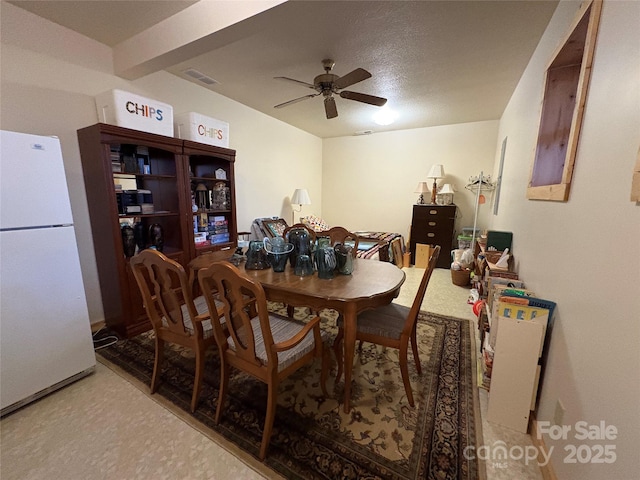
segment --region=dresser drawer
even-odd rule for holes
[[[452,237],[453,224],[448,224],[442,223],[437,226],[420,225],[416,225],[412,226],[411,231],[412,235],[422,239],[427,237],[432,238],[441,238]]]
[[[434,221],[455,220],[455,216],[456,206],[446,206],[414,205],[413,216],[414,221]]]
[[[434,232],[439,231],[451,231],[454,225],[454,219],[434,219],[420,220],[414,220],[413,228],[422,231]]]
[[[417,243],[433,244],[439,241],[443,239],[443,235],[439,234],[435,232],[422,232],[416,231],[416,235],[418,235],[421,241]]]

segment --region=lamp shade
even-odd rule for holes
[[[439,205],[449,205],[453,203],[453,198],[454,190],[451,184],[444,184],[438,193],[437,191],[436,203]]]
[[[437,179],[444,178],[445,175],[443,165],[439,164],[437,164],[432,166],[427,177],[430,178]]]
[[[438,193],[441,194],[454,194],[455,192],[451,184],[444,184]]]
[[[304,205],[310,205],[311,201],[307,189],[296,189],[291,199],[291,204]]]
[[[419,182],[414,192],[423,194],[429,191],[429,188],[427,183],[425,182]]]

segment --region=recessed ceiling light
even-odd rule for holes
[[[398,113],[391,109],[385,106],[380,109],[373,115],[373,119],[376,124],[381,125],[389,125],[393,123],[398,117]]]

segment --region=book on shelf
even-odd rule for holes
[[[481,373],[482,373],[479,387],[486,388],[484,389],[490,390],[491,377],[493,365],[494,355],[495,352],[493,350],[486,339],[485,339],[483,352],[481,362]]]
[[[229,233],[228,226],[228,222],[224,216],[212,216],[214,217],[209,217],[209,221],[208,230],[212,235],[216,235],[227,234],[227,238]]]
[[[214,234],[209,236],[210,242],[212,244],[216,244],[229,242],[230,238],[229,233],[220,233],[218,234]]]
[[[487,279],[492,277],[497,278],[503,278],[507,279],[518,280],[519,278],[518,274],[515,272],[503,270],[495,270],[485,269]]]
[[[487,306],[491,313],[495,315],[497,313],[494,309],[497,303],[498,298],[506,291],[509,290],[520,292],[524,295],[529,296],[534,296],[534,292],[523,288],[515,288],[508,284],[491,284],[488,290],[487,297]]]
[[[491,276],[487,278],[488,289],[495,285],[503,285],[508,286],[512,288],[524,288],[525,286],[524,281],[520,280],[498,277]]]
[[[209,228],[209,232],[213,234],[229,233],[228,228],[228,227],[225,223],[224,225],[210,225]]]

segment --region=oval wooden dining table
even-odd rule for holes
[[[257,270],[245,270],[243,264],[239,267],[250,277],[260,282],[268,299],[275,302],[280,302],[293,306],[305,306],[317,310],[328,308],[333,309],[341,313],[344,319],[344,369],[345,375],[344,410],[347,414],[350,410],[351,381],[356,338],[357,315],[364,311],[389,304],[399,293],[401,287],[405,280],[405,273],[392,263],[359,258],[355,260],[353,273],[349,275],[336,274],[333,279],[320,279],[317,274],[303,277],[297,276],[289,265],[284,272],[275,272],[271,269]]]

